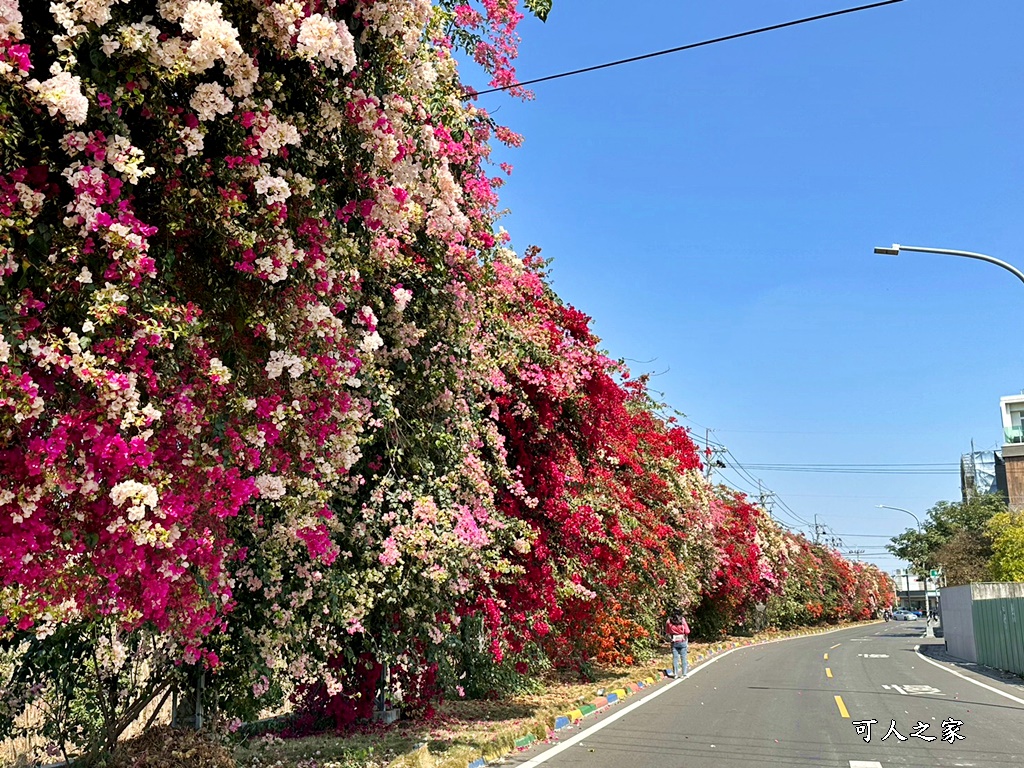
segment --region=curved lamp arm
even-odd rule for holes
[[[1024,283],[1024,274],[1009,263],[988,255],[974,252],[946,249],[931,248],[894,244],[890,247],[874,247],[875,254],[898,256],[900,250],[958,256],[980,260],[997,265],[1012,273]]]

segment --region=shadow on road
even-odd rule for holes
[[[940,641],[920,645],[920,652],[929,658],[956,668],[962,671],[969,671],[979,676],[988,678],[1012,687],[1016,689],[1016,695],[1024,697],[1024,679],[1010,672],[963,660],[948,653],[945,649],[945,643]]]

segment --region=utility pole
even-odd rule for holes
[[[710,444],[710,429],[706,429],[705,444],[705,478],[709,483],[710,481],[712,470],[712,461],[713,453]]]
[[[820,543],[820,536],[827,531],[827,525],[818,522],[818,515],[814,514],[814,542],[816,545]]]
[[[772,511],[768,506],[775,494],[769,491],[765,491],[762,486],[762,481],[758,478],[758,491],[759,505],[772,519]]]
[[[710,429],[706,429],[705,446],[705,479],[710,485],[713,470],[715,467],[724,468],[725,466],[724,462],[717,458],[717,455],[726,452],[727,449],[723,446],[717,446],[713,447],[710,443]]]

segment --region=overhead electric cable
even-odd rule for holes
[[[727,447],[724,452],[730,461],[726,462],[736,473],[744,477],[752,483],[758,485],[759,490],[772,493],[775,502],[787,515],[787,516],[803,525],[812,526],[811,522],[801,517],[796,513],[776,494],[764,486],[763,481],[753,476],[738,460]]]
[[[714,44],[812,22],[898,3],[904,0],[882,0],[882,1],[860,6],[817,15],[706,40],[659,51],[533,79],[465,94],[467,98],[493,93],[594,71]]]
[[[787,503],[780,498],[778,501],[779,505],[786,510],[793,516],[800,520],[806,525],[810,528],[813,528],[813,524],[800,517],[792,509]]]
[[[800,472],[807,473],[906,475],[954,475],[959,473],[959,468],[952,464],[934,465],[844,465],[838,464],[832,465],[818,464],[747,464],[750,469],[760,471]]]
[[[851,468],[928,468],[941,467],[946,468],[958,466],[949,462],[921,463],[814,463],[808,462],[788,463],[771,462],[767,463],[747,463],[752,467],[815,467],[830,468],[834,467]]]

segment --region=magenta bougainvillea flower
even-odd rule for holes
[[[532,658],[576,668],[592,660],[628,661],[648,650],[668,606],[686,605],[730,627],[773,596],[798,606],[787,622],[866,616],[888,593],[882,576],[781,530],[750,500],[704,481],[699,453],[686,430],[667,418],[640,379],[602,353],[588,317],[553,294],[537,250],[514,254],[498,224],[501,178],[512,166],[490,164],[492,141],[518,147],[523,138],[497,123],[460,82],[457,55],[484,67],[493,84],[527,99],[513,71],[521,11],[516,0],[329,0],[301,3],[260,0],[0,1],[0,639],[10,648],[66,631],[90,644],[94,678],[115,680],[149,637],[151,675],[205,665],[228,714],[251,715],[292,689],[305,707],[350,724],[381,680],[391,678],[407,709],[426,708],[444,686],[473,694],[495,683],[479,669],[528,670]],[[450,666],[483,650],[484,665]],[[42,682],[16,701],[50,694]]]

